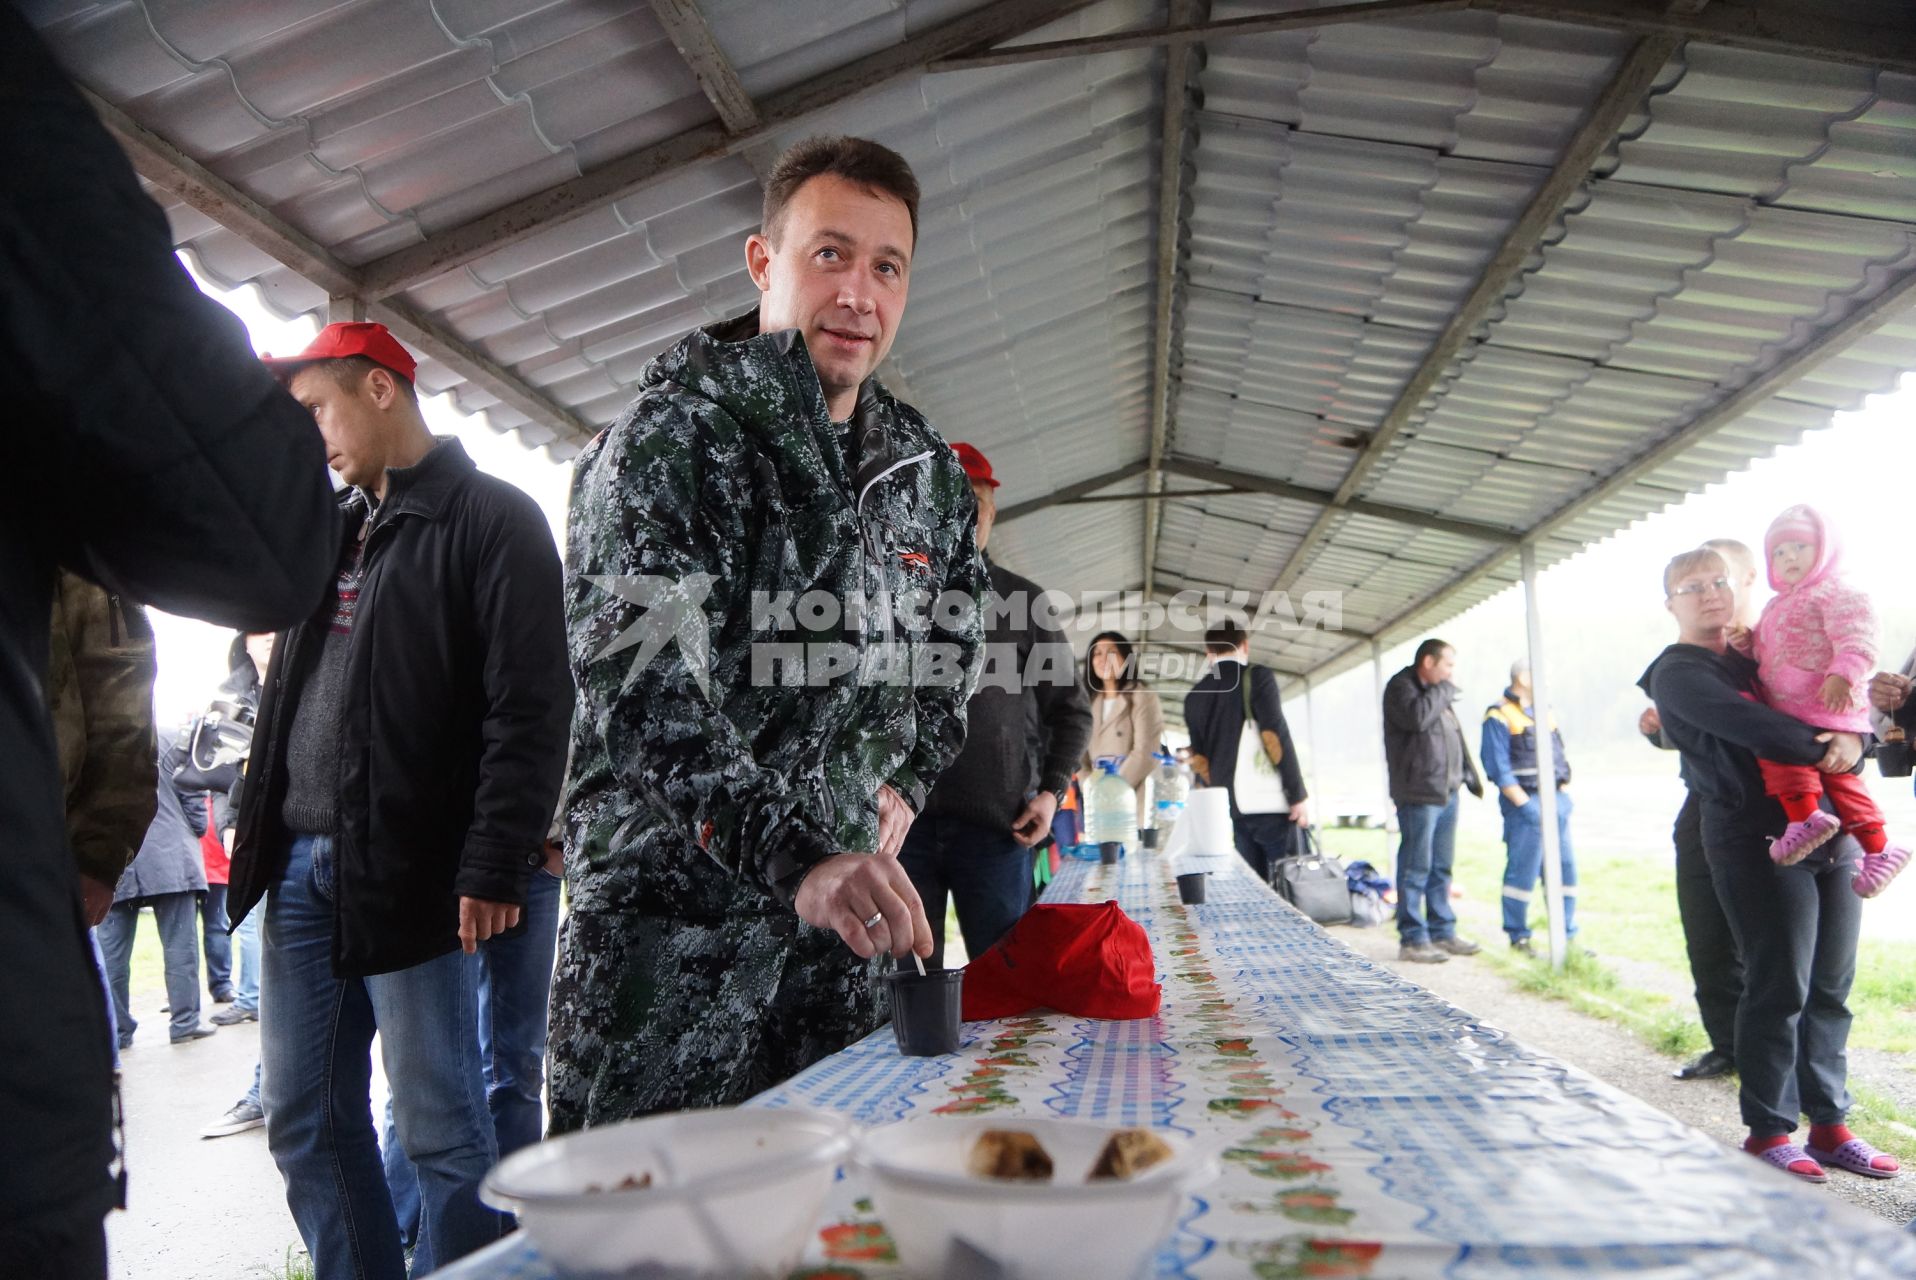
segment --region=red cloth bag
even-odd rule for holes
[[[1144,1018],[1157,1014],[1161,1000],[1148,938],[1143,928],[1124,914],[1116,902],[1097,904],[1042,904],[1032,907],[1000,941],[967,965],[962,986],[962,1015],[966,1021],[1010,1017],[1045,1006],[1071,1016],[1116,1020]]]

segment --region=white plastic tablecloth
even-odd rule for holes
[[[805,1105],[840,1111],[869,1126],[926,1114],[1072,1117],[1169,1128],[1222,1152],[1222,1177],[1193,1196],[1154,1264],[1157,1277],[1362,1278],[1610,1276],[1657,1280],[1916,1277],[1916,1239],[1721,1144],[1584,1073],[1531,1050],[1348,948],[1284,904],[1233,856],[1178,863],[1213,869],[1205,905],[1180,904],[1171,865],[1148,851],[1114,866],[1069,862],[1046,901],[1117,901],[1150,934],[1164,994],[1153,1019],[1110,1023],[1047,1013],[967,1025],[959,1053],[935,1059],[901,1058],[888,1027],[752,1101],[759,1106]],[[884,1280],[905,1274],[855,1175],[842,1176],[797,1277]],[[522,1234],[438,1273],[450,1280],[555,1280]]]

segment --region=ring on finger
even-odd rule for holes
[[[867,930],[871,930],[883,921],[883,914],[881,910],[873,913],[870,917],[862,922],[863,927]]]

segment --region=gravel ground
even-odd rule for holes
[[[1736,1087],[1731,1079],[1679,1082],[1671,1074],[1678,1061],[1653,1050],[1620,1025],[1582,1014],[1562,1002],[1517,990],[1482,961],[1459,957],[1440,965],[1398,963],[1396,932],[1388,926],[1368,929],[1338,928],[1332,934],[1368,957],[1390,966],[1486,1023],[1506,1031],[1529,1046],[1559,1058],[1656,1107],[1732,1147],[1740,1144],[1746,1132],[1739,1120]],[[1836,1172],[1823,1189],[1897,1225],[1908,1224],[1916,1215],[1916,1173],[1889,1180],[1873,1180]],[[1868,1075],[1871,1085],[1909,1100],[1913,1075],[1896,1054],[1853,1054],[1852,1079]],[[1503,945],[1503,935],[1467,903],[1456,903],[1466,934],[1487,945]],[[1635,984],[1639,977],[1634,966],[1628,978]]]

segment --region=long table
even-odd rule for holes
[[[1916,1238],[1769,1168],[1582,1072],[1525,1046],[1349,948],[1290,908],[1231,857],[1179,863],[1213,870],[1206,904],[1183,906],[1167,862],[1148,851],[1114,866],[1070,862],[1045,895],[1048,902],[1116,901],[1149,932],[1164,990],[1156,1018],[1118,1023],[1046,1013],[967,1025],[959,1053],[934,1059],[901,1058],[886,1027],[748,1104],[831,1108],[870,1126],[922,1115],[1052,1116],[1166,1127],[1223,1151],[1221,1177],[1195,1194],[1154,1264],[1157,1277],[1346,1277],[1364,1280],[1538,1276],[1763,1279],[1916,1277]],[[882,1280],[905,1275],[854,1174],[841,1178],[798,1276]],[[438,1274],[450,1280],[555,1280],[530,1243],[519,1235]]]

